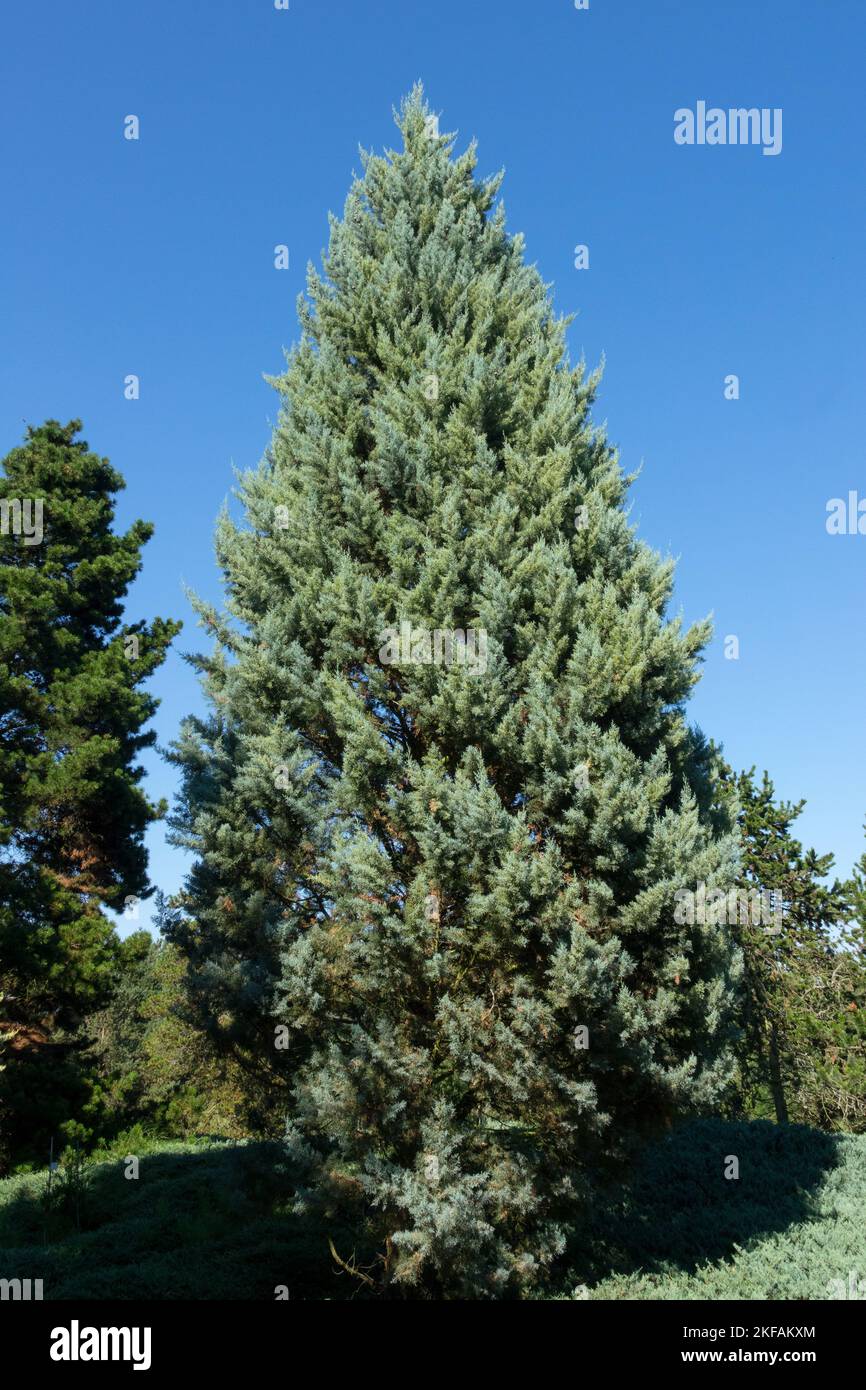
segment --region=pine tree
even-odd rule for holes
[[[308,1173],[298,1201],[358,1201],[381,1248],[383,1279],[483,1295],[533,1285],[561,1250],[596,1155],[623,1153],[633,1135],[716,1101],[731,1076],[726,1017],[739,963],[729,933],[679,925],[673,908],[677,889],[732,882],[736,841],[714,791],[712,750],[685,723],[683,709],[710,626],[666,620],[674,570],[636,539],[623,508],[629,481],[589,412],[598,378],[566,361],[565,327],[496,201],[500,178],[476,179],[474,145],[457,157],[416,89],[397,115],[403,148],[365,162],[332,233],[322,277],[310,268],[300,341],[278,381],[282,416],[263,464],[241,482],[246,526],[221,517],[217,546],[228,592],[225,614],[199,605],[217,647],[201,664],[214,712],[188,724],[177,753],[185,778],[178,832],[199,857],[184,898],[187,923],[177,930],[213,1019],[253,1046],[252,1015],[261,1010],[259,1043],[292,1078],[291,1152]]]
[[[114,495],[125,485],[120,475],[78,438],[80,423],[49,422],[28,430],[26,441],[4,459],[0,479],[0,916],[0,990],[4,994],[2,1027],[12,1032],[11,1060],[2,1079],[19,1134],[35,1142],[85,1090],[73,1058],[84,1042],[75,1033],[86,1012],[99,1004],[110,989],[117,937],[102,907],[121,909],[126,899],[148,893],[144,830],[165,808],[151,804],[140,787],[144,769],[134,761],[156,736],[143,730],[158,702],[140,687],[162,662],[179,623],[163,620],[122,625],[122,599],[141,566],[140,552],[153,527],[138,520],[124,536],[113,533]]]
[[[852,884],[828,880],[834,856],[805,849],[790,830],[806,804],[778,801],[768,772],[756,783],[754,769],[736,775],[726,767],[724,783],[737,800],[741,840],[740,888],[744,894],[764,894],[768,910],[757,915],[749,911],[740,931],[745,963],[740,1018],[745,1043],[740,1055],[741,1086],[746,1105],[752,1113],[763,1115],[768,1099],[777,1122],[798,1121],[829,1129],[860,1130],[866,1125],[866,966],[862,932],[851,922]]]

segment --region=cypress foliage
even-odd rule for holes
[[[403,148],[365,162],[299,309],[303,335],[277,385],[283,407],[268,455],[241,483],[246,525],[220,519],[217,542],[227,590],[226,614],[199,607],[218,643],[201,665],[213,708],[209,720],[189,721],[176,754],[185,776],[177,833],[198,855],[174,938],[184,945],[213,1022],[283,1067],[292,1084],[290,1146],[308,1174],[298,1200],[359,1201],[382,1251],[383,1279],[478,1295],[533,1285],[561,1250],[591,1163],[683,1110],[711,1106],[730,1078],[726,1015],[739,964],[729,933],[676,922],[675,891],[702,882],[727,888],[734,876],[735,838],[715,795],[712,753],[682,715],[709,627],[667,620],[673,569],[637,540],[623,508],[629,481],[589,412],[598,379],[566,361],[564,323],[496,203],[500,179],[476,179],[474,146],[457,156],[416,89],[397,115]]]
[[[85,1014],[104,1000],[112,985],[117,938],[101,907],[122,908],[126,899],[148,893],[144,830],[165,808],[151,804],[139,786],[144,771],[134,760],[156,737],[143,729],[157,705],[141,684],[160,666],[180,623],[160,619],[123,626],[123,599],[141,564],[140,551],[153,529],[139,520],[122,536],[111,531],[115,495],[124,485],[122,477],[79,438],[80,421],[29,428],[25,443],[5,457],[0,475],[0,760],[0,988],[3,1030],[12,1033],[2,1084],[10,1114],[11,1143],[40,1141],[87,1095],[73,1058],[83,1042],[76,1032]]]

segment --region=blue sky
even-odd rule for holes
[[[254,466],[267,444],[277,399],[265,382],[297,335],[295,298],[327,239],[326,212],[340,212],[360,145],[380,149],[397,141],[390,110],[420,77],[444,129],[479,138],[479,173],[506,168],[503,195],[511,231],[521,230],[561,312],[577,313],[569,335],[572,356],[607,364],[597,409],[629,470],[643,462],[632,511],[647,542],[678,557],[677,602],[688,622],[712,611],[717,626],[690,714],[738,765],[768,767],[782,795],[808,799],[801,834],[848,873],[863,847],[866,536],[827,535],[827,500],[866,492],[866,303],[863,61],[866,9],[859,0],[595,0],[582,12],[569,0],[296,0],[279,12],[270,0],[89,0],[85,7],[47,0],[5,10],[0,31],[3,217],[0,293],[5,344],[0,379],[0,455],[20,442],[26,422],[82,417],[86,439],[127,477],[118,524],[142,515],[157,524],[129,604],[129,617],[182,616],[187,625],[153,687],[163,702],[155,723],[162,743],[200,702],[195,679],[178,654],[203,645],[181,585],[219,598],[211,531],[236,467]],[[677,146],[673,112],[703,100],[710,106],[783,109],[783,151],[772,158],[755,146]],[[155,826],[149,837],[153,881],[170,893],[179,886],[185,863]],[[150,794],[171,796],[175,774],[154,755],[148,758]],[[275,244],[290,246],[290,269],[274,270]],[[124,400],[124,377],[140,376],[140,400]],[[122,138],[126,115],[140,117],[140,140]],[[575,245],[589,245],[590,269],[574,269]],[[727,375],[740,376],[740,399],[724,399]],[[739,660],[724,659],[726,635],[740,638]]]

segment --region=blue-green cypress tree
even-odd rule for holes
[[[266,459],[241,485],[246,525],[221,518],[217,547],[227,584],[227,613],[201,610],[219,640],[204,668],[214,714],[188,724],[177,753],[186,777],[178,826],[199,857],[185,897],[188,921],[177,927],[212,1022],[284,1067],[291,1082],[290,1144],[308,1179],[298,1200],[357,1201],[380,1244],[385,1278],[436,1290],[493,1293],[533,1285],[558,1253],[580,1204],[587,1166],[683,1109],[711,1106],[730,1079],[726,1012],[739,964],[729,933],[676,921],[676,890],[731,883],[736,843],[715,795],[710,751],[682,714],[710,628],[667,620],[673,569],[637,539],[624,509],[629,481],[589,412],[598,378],[567,362],[564,323],[496,201],[500,178],[477,179],[474,146],[458,157],[416,88],[397,116],[403,147],[365,160],[300,307],[302,336],[277,384],[283,409]]]

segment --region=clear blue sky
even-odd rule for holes
[[[235,467],[255,465],[268,440],[277,400],[261,374],[277,372],[296,334],[295,297],[326,240],[326,212],[340,212],[359,148],[395,144],[391,107],[421,77],[443,128],[478,138],[481,174],[505,167],[504,199],[511,231],[521,230],[561,312],[578,313],[569,335],[573,356],[608,360],[598,408],[628,470],[645,461],[632,501],[643,538],[678,557],[677,603],[689,621],[713,611],[717,629],[690,712],[737,765],[767,766],[784,796],[808,799],[802,835],[848,872],[861,851],[866,795],[864,740],[866,536],[828,536],[826,501],[866,487],[865,85],[866,5],[854,0],[593,0],[585,13],[566,0],[293,0],[287,13],[268,0],[46,0],[5,9],[0,30],[2,149],[0,455],[20,442],[26,422],[82,417],[87,439],[128,478],[118,522],[142,516],[157,523],[129,608],[131,618],[159,613],[187,619],[178,650],[203,644],[180,585],[220,596],[210,536]],[[783,108],[783,152],[768,158],[756,147],[683,147],[673,143],[674,110],[697,104]],[[193,675],[175,654],[155,680],[160,741],[170,741],[183,714],[201,705]],[[171,893],[185,866],[156,826],[149,837],[153,881]],[[171,796],[174,774],[155,755],[148,759],[150,793]],[[274,244],[289,244],[290,270],[273,269]],[[590,245],[590,270],[574,270],[575,244]],[[126,374],[141,376],[141,399],[124,400]],[[740,400],[723,399],[727,373],[741,377]],[[122,138],[126,115],[139,115],[140,141]],[[724,660],[725,635],[740,637],[740,660]]]

